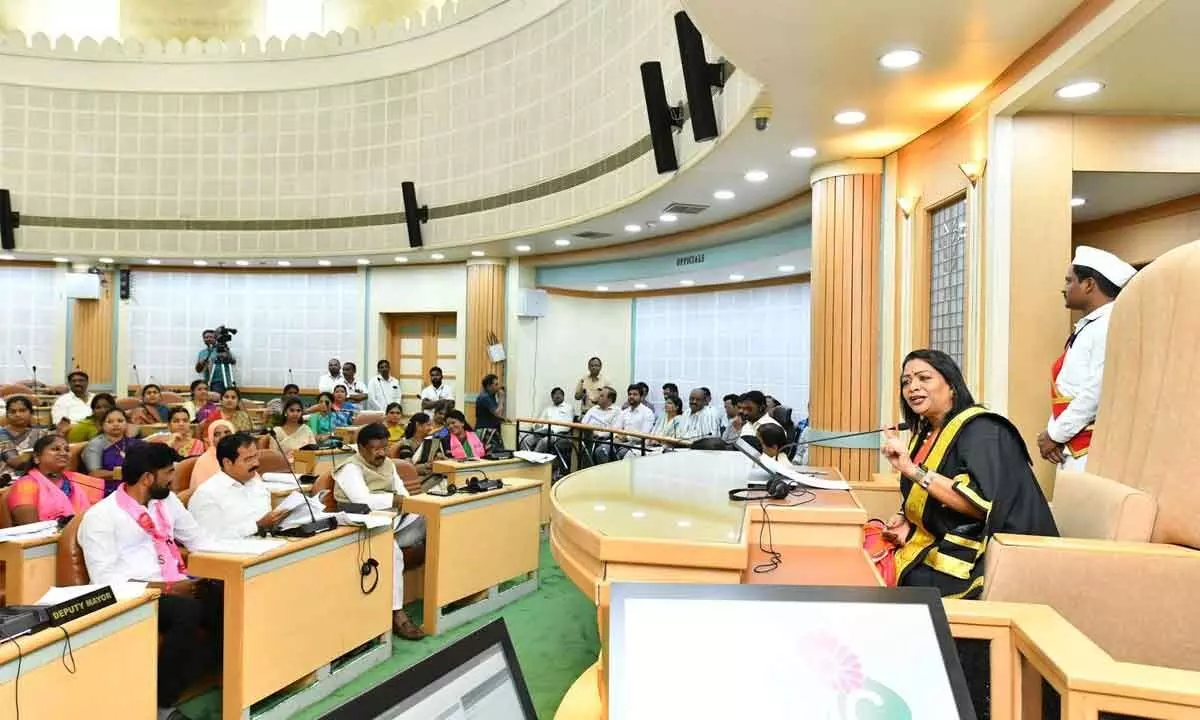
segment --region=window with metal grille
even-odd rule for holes
[[[961,368],[963,364],[964,332],[966,216],[966,197],[938,208],[931,213],[930,290],[930,347],[948,353]]]

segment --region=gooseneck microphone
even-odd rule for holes
[[[137,365],[132,363],[132,370],[134,375],[135,383],[139,388],[139,392],[141,388],[141,383],[139,375]]]
[[[259,432],[273,438],[299,491],[304,498],[305,504],[308,509],[311,521],[289,529],[275,532],[276,535],[288,537],[310,537],[320,533],[337,529],[337,517],[329,517],[322,520],[317,519],[309,501],[309,496],[305,495],[302,485],[295,473],[292,463],[289,459],[278,437],[269,429],[265,428]]]
[[[826,437],[814,438],[809,440],[799,441],[785,445],[780,448],[781,453],[791,448],[815,444],[821,444],[830,441],[876,434],[890,430],[905,431],[909,429],[908,423],[902,422],[894,426],[887,426],[876,429]]]

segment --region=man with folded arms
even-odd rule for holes
[[[220,439],[215,454],[222,469],[194,491],[187,508],[201,527],[209,536],[220,539],[234,539],[250,537],[274,528],[291,513],[284,511],[271,511],[271,494],[258,475],[259,453],[255,439],[246,433],[236,433]]]
[[[203,543],[206,534],[170,489],[174,468],[174,452],[166,444],[146,443],[129,447],[122,466],[123,483],[110,495],[90,508],[81,521],[78,537],[92,584],[108,585],[133,580],[146,581],[163,592],[158,603],[158,629],[160,637],[157,679],[158,718],[184,718],[172,707],[186,687],[218,665],[221,642],[221,587],[217,584],[188,577],[178,544],[193,547]]]
[[[372,423],[362,428],[357,437],[358,452],[343,464],[335,475],[334,499],[340,504],[351,503],[366,505],[371,510],[395,510],[400,512],[399,522],[394,524],[393,631],[402,638],[409,640],[419,640],[425,637],[424,631],[409,618],[403,609],[403,582],[404,562],[401,548],[414,546],[424,542],[426,534],[425,518],[415,514],[404,512],[403,501],[409,494],[388,454],[388,429],[383,423]]]

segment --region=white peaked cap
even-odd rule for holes
[[[1119,288],[1123,288],[1136,272],[1135,268],[1123,261],[1115,255],[1106,251],[1087,246],[1078,246],[1072,264],[1093,269],[1101,274]]]

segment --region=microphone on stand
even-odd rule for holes
[[[297,487],[304,499],[309,512],[311,521],[290,529],[275,532],[276,535],[288,537],[309,537],[324,532],[333,530],[337,528],[337,518],[332,516],[321,520],[317,520],[311,506],[309,496],[305,496],[302,485],[295,473],[293,466],[280,442],[278,437],[269,428],[264,428],[256,433],[269,436],[274,439],[275,443],[279,450]]]
[[[141,385],[138,370],[136,364],[132,364],[132,368],[136,385],[138,386],[140,391]]]
[[[810,439],[805,441],[799,441],[785,445],[780,448],[779,452],[782,453],[791,448],[805,446],[817,443],[824,443],[829,441],[869,435],[881,433],[890,430],[904,431],[910,429],[907,423],[902,422],[895,426],[888,426],[872,430],[844,434],[840,435]]]
[[[288,374],[288,383],[290,384],[294,384],[293,372],[291,368],[288,368],[287,372]]]
[[[38,392],[37,379],[37,366],[33,365],[31,373],[32,373],[32,386],[35,396],[34,400],[36,401],[36,396]]]

